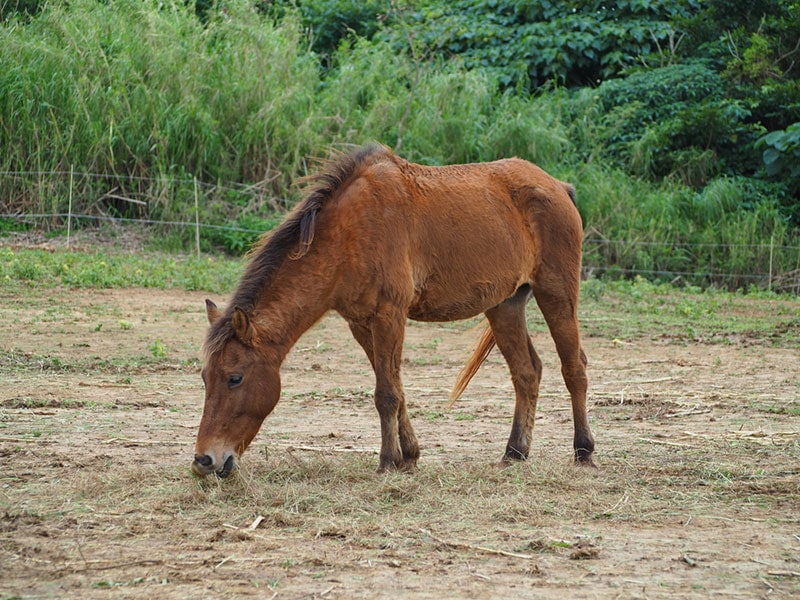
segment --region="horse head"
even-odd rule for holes
[[[268,346],[260,344],[259,327],[245,310],[237,306],[227,315],[223,315],[214,303],[206,300],[208,320],[211,326],[206,346],[206,358],[202,373],[205,389],[205,402],[196,442],[192,471],[200,477],[213,473],[226,478],[236,467],[237,460],[253,440],[265,418],[274,408],[280,396],[279,361],[272,357]]]

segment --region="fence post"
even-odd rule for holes
[[[771,236],[770,243],[769,266],[769,270],[768,291],[770,292],[772,291],[773,273],[773,268],[774,246],[774,232]]]
[[[198,259],[200,256],[200,238],[199,215],[198,186],[197,179],[194,175],[194,190],[195,212],[195,230],[196,252]]]
[[[74,165],[70,165],[70,170],[69,191],[68,198],[68,211],[67,234],[67,241],[66,243],[68,251],[70,249],[71,227],[72,204],[73,196]]]

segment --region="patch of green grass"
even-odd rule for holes
[[[437,410],[424,410],[412,415],[412,418],[421,418],[432,422],[441,420],[450,418],[449,417],[448,413],[443,411]]]
[[[461,412],[456,412],[452,415],[455,421],[473,421],[477,419],[477,415],[473,413]]]
[[[322,341],[317,341],[315,345],[313,346],[312,351],[319,353],[323,353],[331,350],[331,346],[327,343]]]
[[[14,397],[0,401],[0,405],[4,408],[21,409],[57,408],[72,409],[78,409],[86,407],[89,403],[81,400],[71,399],[63,399],[23,397]]]
[[[12,232],[17,232],[29,230],[31,226],[27,223],[19,221],[15,219],[4,218],[0,218],[0,237],[5,236]]]
[[[223,257],[172,255],[159,253],[141,254],[131,254],[104,252],[51,252],[33,249],[12,250],[5,248],[0,250],[0,291],[28,286],[43,287],[111,288],[142,287],[166,289],[174,288],[222,293],[234,288],[243,268],[242,261]]]
[[[83,373],[87,374],[110,373],[124,376],[128,374],[163,370],[165,367],[173,369],[194,371],[197,367],[197,360],[193,358],[178,363],[168,358],[166,346],[160,340],[156,340],[147,347],[151,355],[118,356],[109,359],[96,356],[87,356],[78,360],[66,361],[57,356],[27,352],[16,349],[4,350],[0,348],[0,368],[5,373],[24,373],[37,372],[60,373]]]
[[[695,287],[678,288],[665,283],[655,283],[639,278],[631,280],[608,281],[593,279],[584,282],[579,313],[583,335],[619,339],[632,339],[646,337],[677,342],[697,341],[707,343],[736,343],[745,339],[750,342],[787,347],[800,347],[800,301],[795,297],[772,294],[762,291],[744,292],[729,292],[711,288],[703,290]],[[532,320],[535,327],[541,323],[541,318]]]
[[[409,361],[410,364],[421,367],[424,366],[436,366],[442,363],[442,358],[438,355],[431,355],[429,356],[418,356],[411,359]]]
[[[15,350],[0,350],[0,367],[4,372],[21,371],[64,372],[73,370],[73,366],[65,363],[61,358],[54,356],[43,355]]]
[[[776,401],[772,402],[753,402],[749,405],[752,409],[757,410],[771,414],[778,415],[800,416],[800,402],[796,401]]]
[[[732,292],[692,287],[681,288],[637,278],[630,280],[608,280],[590,279],[583,283],[579,313],[583,335],[617,339],[654,338],[677,342],[734,343],[743,341],[786,347],[800,347],[800,303],[797,298],[756,290],[748,292]],[[25,296],[25,289],[58,287],[97,288],[149,287],[165,289],[174,288],[222,293],[234,288],[243,269],[244,260],[221,257],[202,257],[157,253],[139,254],[104,252],[74,252],[0,248],[0,292],[7,292],[13,297]],[[534,304],[530,304],[528,324],[531,331],[546,331],[546,326]],[[441,364],[441,357],[434,355],[412,359],[413,365],[424,366]],[[435,351],[441,339],[435,338],[419,348]],[[474,319],[453,324],[461,328],[471,327],[477,323]],[[124,330],[130,329],[132,324],[122,318],[118,326]],[[326,343],[315,349],[321,353],[329,349]],[[45,313],[41,321],[51,318]]]
[[[143,577],[137,577],[130,580],[126,581],[101,580],[96,582],[92,584],[92,588],[99,589],[104,589],[118,587],[134,586],[143,583],[146,579]]]
[[[443,341],[441,337],[433,337],[428,341],[416,344],[410,347],[416,350],[417,349],[426,349],[435,351]]]

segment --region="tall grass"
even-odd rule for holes
[[[619,171],[592,164],[578,169],[565,177],[577,183],[578,203],[585,225],[584,264],[590,269],[597,269],[598,273],[637,274],[656,279],[679,279],[701,285],[716,284],[735,289],[767,284],[769,276],[796,270],[800,265],[800,249],[796,232],[781,214],[778,206],[738,179],[720,178],[698,192],[674,183],[658,186],[634,179]]]
[[[319,82],[317,65],[296,22],[289,18],[277,25],[248,9],[246,3],[232,3],[230,11],[203,26],[184,4],[127,0],[111,3],[79,0],[50,7],[28,25],[12,24],[0,29],[0,105],[3,117],[0,128],[1,168],[5,170],[68,171],[109,174],[108,188],[131,181],[115,175],[157,179],[135,185],[147,188],[152,211],[169,216],[182,211],[171,203],[178,190],[161,193],[159,177],[231,181],[268,182],[272,194],[279,195],[299,169],[303,158],[320,146],[310,125],[315,89]],[[53,210],[64,203],[64,188],[12,189],[9,209]],[[93,195],[87,188],[78,197],[87,203]]]
[[[0,23],[0,171],[27,173],[0,176],[0,213],[64,213],[71,194],[73,212],[193,221],[196,194],[202,220],[214,223],[268,217],[297,200],[293,182],[310,171],[308,159],[326,155],[331,146],[380,140],[414,161],[437,164],[491,160],[516,154],[578,185],[578,201],[591,242],[585,254],[588,265],[607,270],[653,272],[665,271],[742,273],[731,285],[747,285],[747,273],[792,270],[800,266],[797,234],[783,218],[769,189],[736,179],[716,179],[698,193],[678,182],[645,183],[612,166],[605,143],[612,127],[594,90],[545,90],[533,97],[501,89],[493,74],[403,51],[386,39],[349,39],[323,69],[298,18],[290,12],[278,19],[254,10],[251,2],[230,0],[222,13],[209,13],[204,23],[182,2],[77,0],[50,4],[34,19]],[[644,169],[653,149],[642,139],[637,168]]]
[[[378,140],[397,148],[413,160],[439,164],[492,159],[515,154],[547,162],[566,147],[563,138],[521,97],[499,94],[497,82],[482,71],[467,71],[460,64],[434,64],[400,53],[389,42],[360,40],[341,48],[334,68],[324,74],[292,14],[277,22],[237,1],[204,25],[181,3],[79,1],[50,7],[28,24],[6,24],[0,32],[0,107],[3,117],[0,127],[0,171],[41,171],[48,175],[3,179],[2,196],[6,211],[63,212],[66,208],[68,170],[78,173],[76,212],[109,209],[94,203],[111,189],[118,196],[147,199],[149,216],[177,218],[191,212],[193,175],[206,182],[237,182],[253,185],[264,196],[288,205],[294,199],[291,183],[308,172],[307,158],[326,154],[330,145]],[[226,201],[260,210],[264,204],[215,196],[206,204]],[[134,207],[117,202],[112,208],[130,213]],[[85,173],[108,174],[103,180],[81,177]]]

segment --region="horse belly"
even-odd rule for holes
[[[409,307],[408,315],[412,320],[439,322],[460,320],[470,318],[482,313],[501,302],[512,295],[518,286],[511,286],[504,289],[511,291],[501,291],[495,284],[487,283],[477,284],[471,289],[469,294],[457,296],[438,297],[434,294],[421,293],[415,298],[415,302]]]
[[[414,274],[415,286],[414,298],[408,312],[410,318],[422,321],[452,321],[473,317],[498,304],[513,295],[520,286],[529,282],[532,272],[532,254],[523,239],[511,240],[501,239],[485,239],[471,243],[459,242],[447,248],[434,246],[430,255],[422,248],[422,254],[427,256],[420,258],[418,264],[425,265]]]

